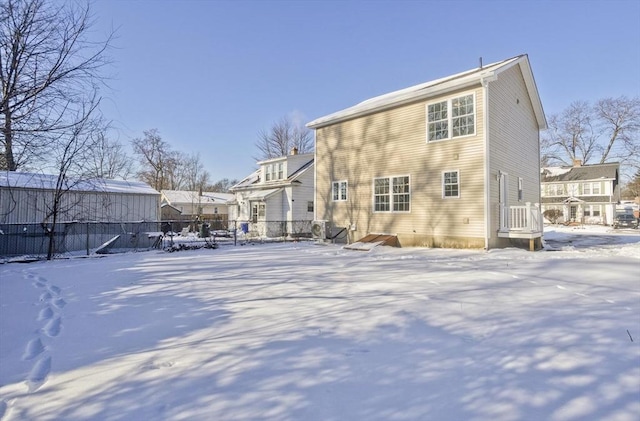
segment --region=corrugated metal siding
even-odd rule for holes
[[[64,194],[62,198],[58,220],[62,222],[78,220],[89,221],[156,221],[160,219],[159,195],[80,192],[71,191]],[[53,201],[53,192],[49,191],[19,188],[0,188],[0,223],[39,223],[44,221],[51,210],[51,205]]]
[[[478,237],[483,238],[483,176],[484,172],[482,90],[480,87],[472,91],[476,94],[476,135],[437,142],[426,142],[426,102],[420,102],[318,129],[316,133],[316,218],[330,220],[335,225],[344,227],[355,224],[357,229],[350,232],[352,241],[371,233],[402,234],[403,245],[420,245],[429,243],[431,237],[447,237],[465,242]],[[401,176],[409,174],[411,186],[411,211],[407,213],[373,213],[373,178],[378,177]],[[461,199],[442,199],[442,174],[443,170],[460,170]],[[348,201],[334,203],[331,198],[331,181],[348,180]],[[455,97],[471,91],[465,90],[442,98]]]
[[[495,246],[501,241],[496,234],[499,228],[499,192],[498,177],[499,171],[506,172],[509,178],[509,205],[523,205],[527,202],[540,203],[539,129],[519,66],[515,66],[499,74],[497,81],[489,83],[489,109],[490,175],[489,179],[491,216],[490,233],[492,237],[490,247]],[[518,203],[518,177],[523,178],[523,200]]]

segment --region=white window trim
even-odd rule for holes
[[[402,174],[400,175],[384,176],[378,177],[374,177],[372,181],[372,209],[373,213],[411,213],[411,198],[412,194],[411,183],[411,176],[408,174]],[[393,180],[395,178],[399,178],[402,177],[408,177],[409,192],[407,193],[409,196],[409,210],[393,210],[394,205]],[[380,179],[385,179],[389,180],[389,210],[387,211],[376,210],[375,207],[375,181]]]
[[[426,103],[425,107],[426,125],[426,143],[446,141],[454,139],[459,139],[476,136],[477,132],[478,120],[476,93],[475,91],[466,91],[468,92],[459,93],[449,97],[442,98]],[[474,128],[473,133],[454,137],[452,136],[453,130],[452,122],[453,118],[451,110],[451,103],[453,99],[460,98],[471,94],[473,98],[474,109],[473,113],[474,119]],[[448,137],[440,139],[429,140],[429,106],[435,104],[442,102],[447,102]]]
[[[523,179],[522,177],[518,177],[518,201],[521,202],[523,201]]]
[[[348,199],[348,184],[347,180],[335,180],[337,181],[332,181],[331,186],[332,186],[331,193],[331,198],[333,202],[340,202],[347,201]],[[345,198],[341,198],[340,191],[341,191],[341,187],[344,182],[345,188]],[[337,188],[338,194],[336,200],[334,192],[337,184]]]
[[[452,169],[450,170],[446,170],[442,171],[441,178],[442,198],[445,199],[459,199],[461,196],[461,179],[460,170],[458,169]],[[457,173],[457,180],[458,192],[457,196],[446,196],[445,193],[445,174],[448,173],[453,173],[453,172]]]

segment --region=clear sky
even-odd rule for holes
[[[117,36],[111,51],[110,89],[104,91],[103,114],[114,123],[113,136],[126,144],[153,127],[177,150],[199,154],[214,183],[223,178],[242,178],[254,171],[257,134],[285,116],[302,119],[305,123],[372,97],[477,67],[481,56],[485,64],[528,53],[546,115],[557,114],[575,100],[594,101],[603,97],[640,96],[640,0],[470,1],[331,1],[93,0],[96,38],[115,28]]]

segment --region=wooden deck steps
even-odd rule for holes
[[[398,239],[396,235],[380,234],[369,234],[364,237],[356,242],[343,247],[346,249],[364,251],[368,251],[380,245],[383,245],[395,247],[399,247]]]

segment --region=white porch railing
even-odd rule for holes
[[[541,233],[543,229],[543,222],[541,210],[539,204],[532,204],[528,202],[523,206],[508,206],[500,205],[500,231],[504,233],[507,232],[530,233]]]

